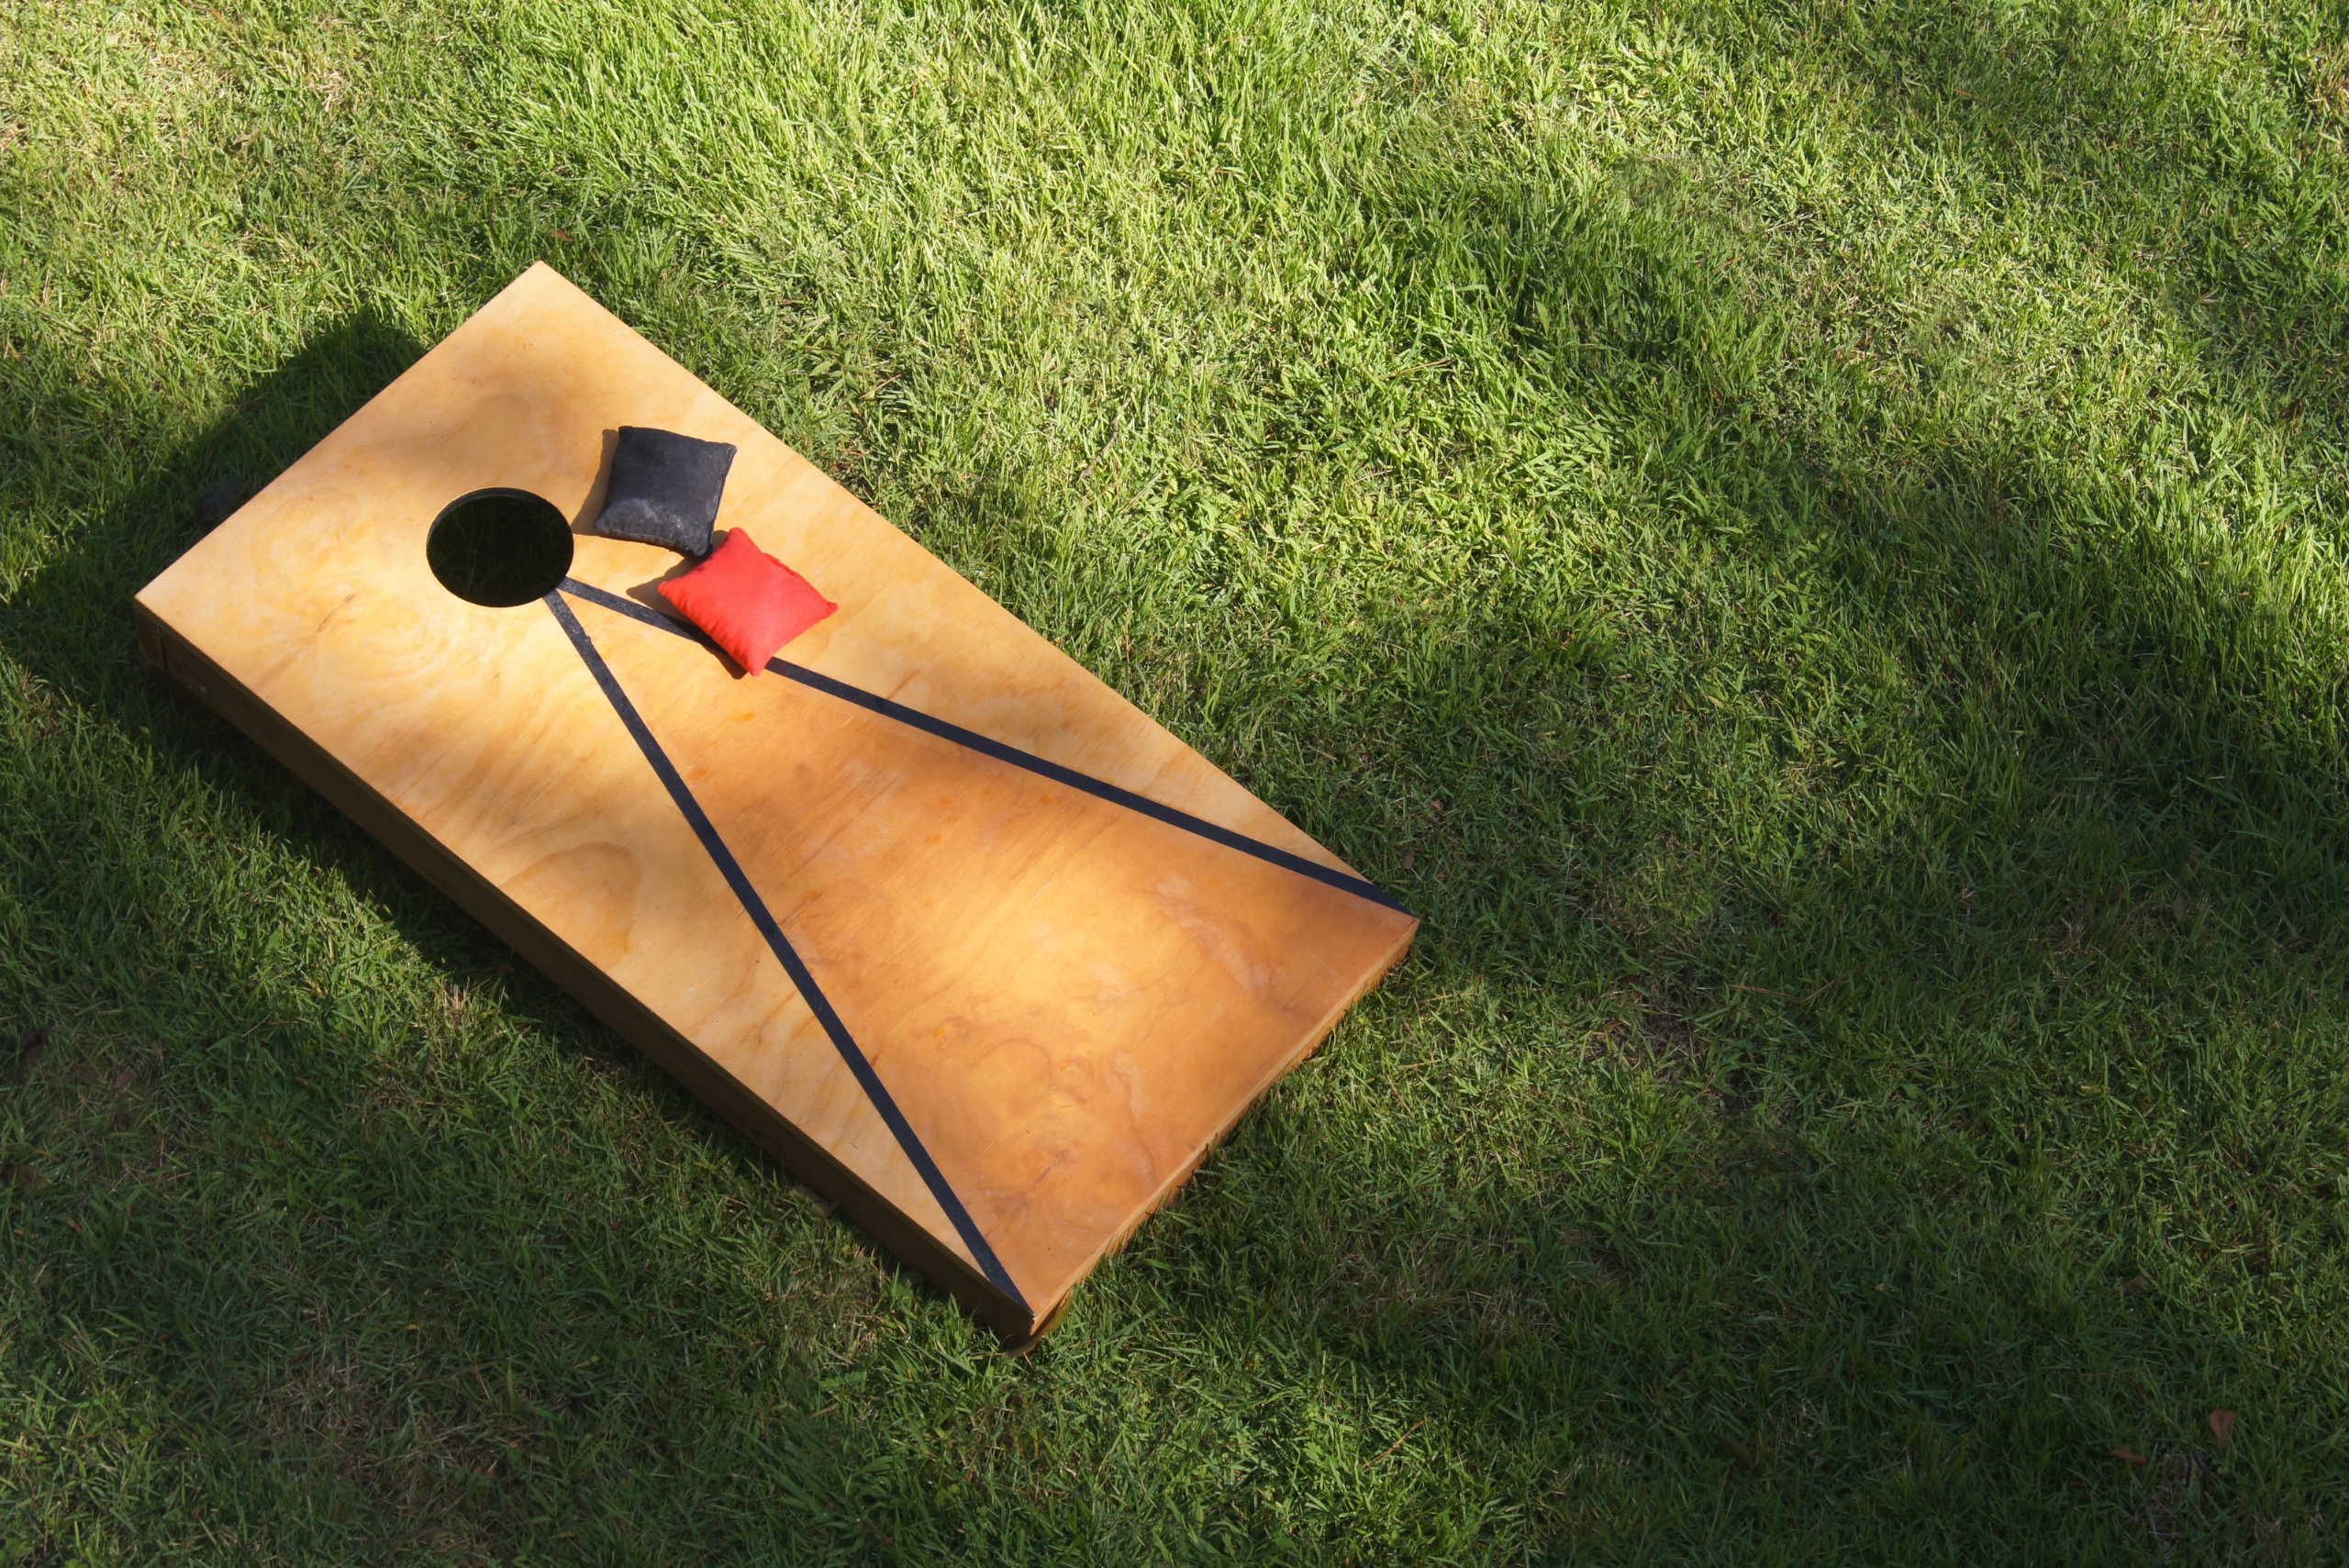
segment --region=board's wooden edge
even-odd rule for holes
[[[1015,1351],[1026,1351],[1056,1325],[1068,1296],[1028,1308],[1004,1296],[971,1265],[896,1209],[852,1172],[459,857],[163,621],[149,606],[134,598],[134,617],[140,652],[163,676],[240,730],[358,824],[747,1137],[970,1310]]]

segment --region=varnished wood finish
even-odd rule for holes
[[[544,266],[535,267],[138,595],[148,656],[289,765],[754,1139],[1017,1342],[1033,1340],[1082,1276],[1189,1174],[1252,1100],[1306,1053],[1408,946],[1416,923],[1397,910],[772,673],[747,680],[702,646],[579,597],[565,601],[1017,1287],[992,1284],[544,604],[484,609],[449,594],[426,566],[425,530],[451,499],[490,486],[532,491],[576,519],[593,518],[608,431],[652,424],[740,448],[718,526],[744,528],[842,607],[785,651],[794,662],[1341,873],[1337,860]],[[573,577],[637,601],[678,559],[664,550],[579,534]]]

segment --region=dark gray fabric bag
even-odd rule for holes
[[[705,441],[674,432],[650,428],[620,427],[605,505],[593,528],[602,535],[662,546],[699,559],[712,549],[714,524],[736,448],[730,444]]]

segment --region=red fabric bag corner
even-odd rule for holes
[[[759,549],[745,530],[734,528],[699,567],[683,578],[660,585],[663,596],[740,664],[748,675],[756,676],[778,650],[839,608],[794,570]]]

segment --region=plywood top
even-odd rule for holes
[[[1040,1315],[1189,1171],[1202,1150],[1404,950],[1414,924],[1347,867],[542,264],[537,265],[143,591],[139,604],[960,1259]],[[449,502],[490,486],[532,491],[577,520],[596,515],[609,431],[651,425],[739,447],[718,519],[800,571],[841,609],[783,652],[807,675],[748,678],[645,606],[679,558],[660,549],[579,534],[569,594],[509,608],[477,607],[445,590],[426,565],[426,531]]]

